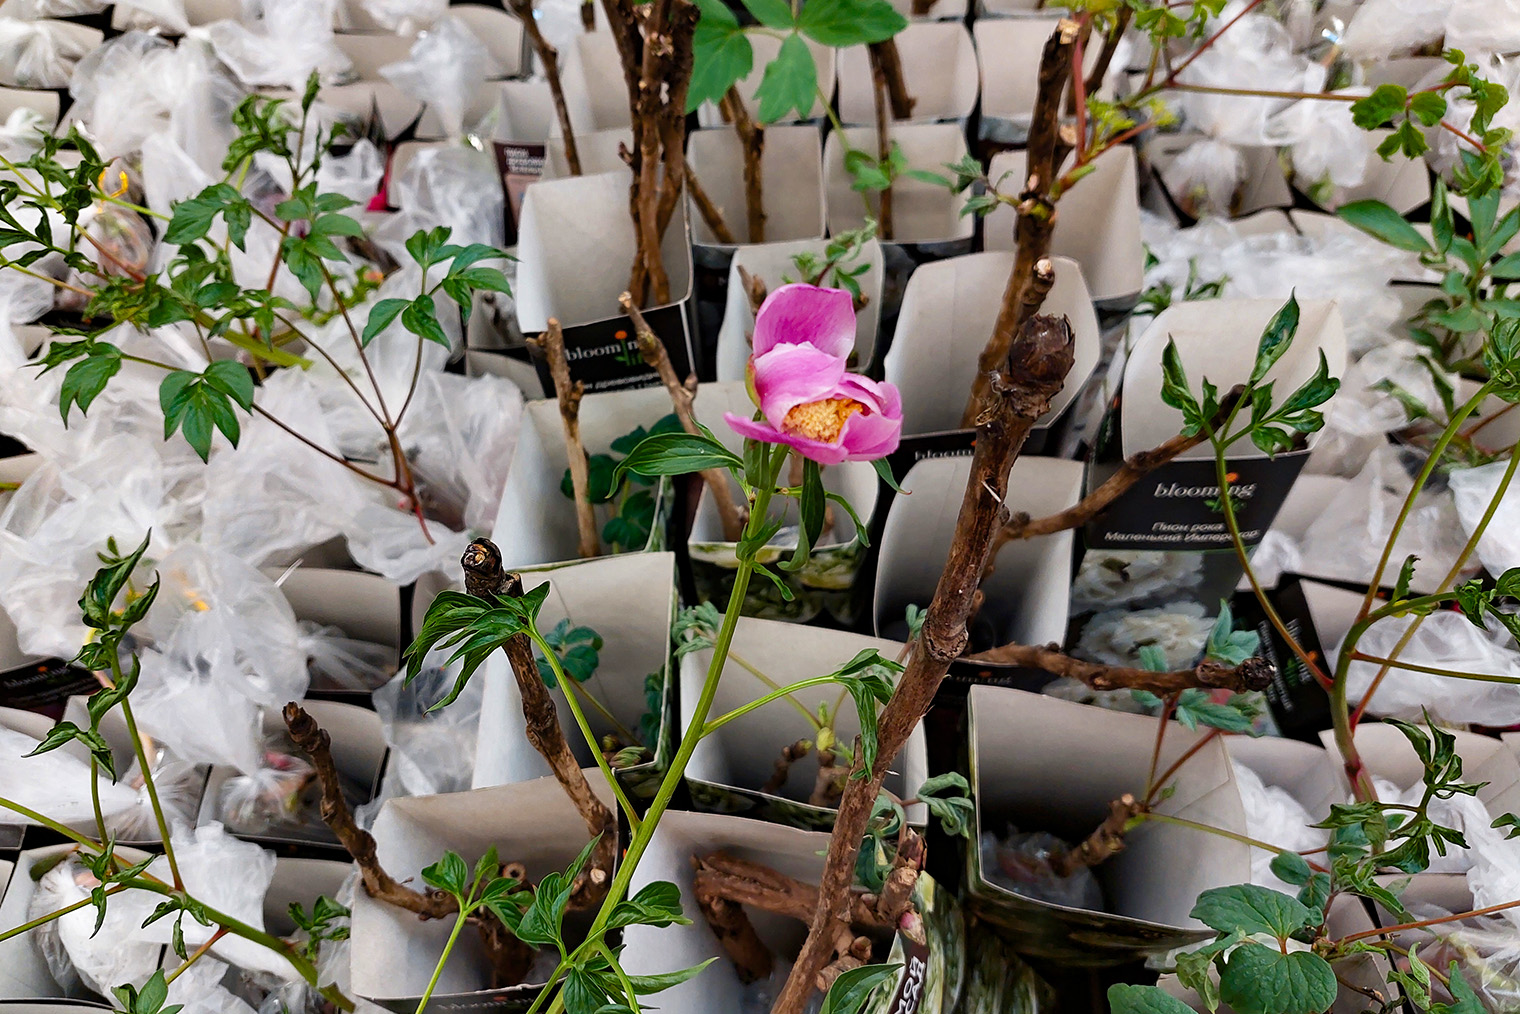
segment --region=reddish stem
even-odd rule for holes
[[[1385,928],[1362,931],[1342,939],[1339,943],[1344,944],[1370,937],[1388,935],[1405,931],[1419,929],[1434,925],[1465,920],[1520,907],[1520,899],[1488,907],[1426,920],[1398,925]]]
[[[1234,25],[1262,3],[1262,0],[1250,0],[1246,7],[1213,35],[1202,43],[1198,48],[1188,55],[1181,64],[1174,68],[1169,68],[1169,72],[1163,84],[1168,85],[1174,84],[1178,75],[1203,53],[1209,49],[1218,39]]]

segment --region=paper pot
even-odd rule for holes
[[[765,215],[764,245],[817,239],[825,234],[820,132],[812,125],[774,125],[765,129],[761,161],[762,205]],[[744,179],[744,159],[741,141],[731,126],[691,132],[687,153],[688,166],[722,216],[725,225],[740,244],[751,243]],[[729,292],[731,265],[738,246],[720,243],[694,201],[687,202],[692,223],[697,315],[702,344],[702,375],[711,376],[711,350],[717,338]]]
[[[1047,11],[1039,11],[1038,16],[1013,18],[988,18],[976,20],[973,28],[980,73],[982,98],[979,131],[980,150],[986,154],[1026,142],[1038,89],[1037,70],[1045,43],[1057,29],[1059,18],[1049,17]],[[1088,47],[1083,63],[1089,74],[1096,63],[1098,47]]]
[[[1335,187],[1328,179],[1321,181],[1307,180],[1296,175],[1292,177],[1293,186],[1320,207],[1331,210],[1354,201],[1373,199],[1390,205],[1403,216],[1429,202],[1431,195],[1430,172],[1422,160],[1398,158],[1386,162],[1376,151],[1377,146],[1393,134],[1392,130],[1370,131],[1359,137],[1364,149],[1364,178],[1360,184],[1350,187]],[[1343,156],[1349,160],[1357,156],[1352,150]]]
[[[763,79],[764,70],[779,54],[781,39],[774,34],[761,31],[749,31],[746,36],[751,45],[753,56],[751,72],[735,84],[752,118],[756,116],[758,109],[757,92]],[[836,76],[836,51],[802,35],[802,40],[813,57],[818,87],[822,94],[814,103],[803,120],[820,120],[826,115],[825,107],[834,95]],[[715,104],[705,103],[697,110],[700,127],[708,128],[724,126],[725,122]],[[778,122],[796,122],[790,118]]]
[[[758,577],[750,583],[743,614],[803,623],[826,613],[842,624],[849,625],[861,607],[857,578],[866,552],[856,539],[856,527],[847,512],[834,507],[832,528],[820,537],[808,563],[796,573],[775,570],[791,591],[792,599],[786,600],[774,583]],[[736,544],[725,540],[717,508],[708,490],[701,491],[686,545],[698,600],[726,604],[738,565]],[[743,440],[722,419],[725,411],[747,418],[755,410],[744,385],[737,383],[703,385],[696,406],[696,418],[735,454],[742,453]],[[868,526],[876,505],[878,480],[872,466],[865,462],[847,462],[821,469],[824,489],[844,497]],[[795,549],[795,535],[784,530],[759,553],[758,561],[773,565],[790,558]],[[796,499],[774,498],[771,511],[789,526],[798,524]],[[730,477],[730,487],[736,503],[743,503],[743,493]]]
[[[490,53],[493,62],[488,71],[490,77],[514,77],[525,71],[525,33],[521,22],[513,15],[499,7],[477,3],[458,3],[449,5],[448,14],[463,21]]]
[[[970,34],[959,21],[913,21],[894,38],[901,59],[904,83],[915,101],[909,122],[961,121],[969,117],[976,105],[978,90],[977,54]],[[859,125],[876,123],[873,77],[866,45],[840,49],[838,59],[838,108],[842,123]]]
[[[1168,663],[1187,664],[1182,649],[1196,639],[1195,651],[1202,648],[1204,625],[1243,575],[1225,524],[1212,447],[1207,441],[1152,472],[1123,494],[1084,530],[1085,551],[1072,594],[1074,611],[1098,614],[1084,624],[1077,646],[1080,655],[1110,661],[1135,661],[1109,637],[1136,623],[1166,628]],[[1107,479],[1125,458],[1175,437],[1181,423],[1180,413],[1161,402],[1161,361],[1167,341],[1174,341],[1187,374],[1198,385],[1205,378],[1224,391],[1245,380],[1251,371],[1260,334],[1281,305],[1275,300],[1227,300],[1175,304],[1156,317],[1138,340],[1123,367],[1122,391],[1110,404],[1096,438],[1085,488],[1090,491]],[[1308,446],[1269,457],[1244,440],[1232,447],[1227,465],[1238,524],[1245,546],[1260,542],[1308,455]],[[1279,402],[1315,374],[1323,351],[1331,377],[1343,374],[1346,358],[1344,329],[1333,302],[1305,301],[1296,339],[1267,375]]]
[[[573,500],[561,490],[569,461],[557,402],[553,398],[527,402],[513,458],[503,489],[501,503],[492,537],[502,551],[505,566],[514,570],[578,560],[578,531]],[[579,417],[581,444],[588,455],[614,454],[611,444],[640,427],[650,428],[673,411],[665,388],[645,388],[588,395],[581,401]],[[669,511],[667,482],[650,485],[656,507],[648,541],[641,549],[665,549],[665,522]],[[598,526],[605,526],[609,512],[605,507],[598,509]]]
[[[91,1001],[96,995],[79,983],[67,990],[54,979],[37,944],[33,931],[0,941],[0,998],[13,1001],[39,1001],[38,1006],[56,1014],[60,1007],[48,1002],[66,997]],[[78,846],[71,843],[28,849],[17,856],[0,901],[0,925],[9,930],[30,921],[29,908],[37,889],[33,869],[40,864],[48,864],[34,873],[39,877],[50,867],[78,850]],[[118,848],[116,855],[129,864],[144,860],[148,854],[132,848]],[[6,1004],[7,1011],[16,1009]]]
[[[1046,831],[1072,843],[1082,840],[1108,816],[1110,802],[1126,792],[1141,794],[1157,736],[1154,718],[1110,711],[1007,688],[980,686],[971,688],[969,718],[972,783],[975,791],[978,834],[1005,835],[1010,824],[1025,832]],[[1248,845],[1176,825],[1148,822],[1128,833],[1126,849],[1095,870],[1108,911],[1095,911],[1025,898],[991,881],[979,848],[969,847],[965,890],[970,910],[991,923],[1022,952],[1077,966],[1116,965],[1213,937],[1213,933],[1188,915],[1199,893],[1212,888],[1248,882],[1250,869]],[[1232,771],[1219,738],[1214,736],[1176,773],[1176,792],[1155,806],[1155,810],[1244,835],[1244,816]],[[1205,737],[1205,730],[1191,732],[1179,726],[1169,729],[1161,750],[1161,770]]]
[[[500,102],[499,81],[481,81],[470,93],[463,108],[460,122],[467,133],[472,133],[477,129],[483,129],[480,125],[489,126],[488,118],[497,111]],[[415,131],[416,137],[444,141],[455,141],[436,108],[432,106],[425,106]]]
[[[576,135],[577,154],[583,175],[613,174],[622,173],[627,180],[628,168],[619,155],[619,147],[627,148],[631,146],[631,130],[626,127],[586,132]],[[568,162],[564,140],[556,130],[546,144],[543,179],[562,179],[573,176]]]
[[[1133,149],[1123,145],[1102,154],[1093,163],[1093,171],[1064,194],[1060,201],[1050,252],[1077,261],[1092,298],[1101,310],[1126,310],[1132,307],[1144,286],[1144,250],[1141,234],[1136,162]],[[984,245],[986,250],[1014,250],[1014,209],[1000,203],[984,219]],[[1017,191],[1027,174],[1027,158],[1023,151],[1001,152],[992,158],[988,176],[996,182],[1008,173],[1002,190]]]
[[[801,881],[815,885],[821,876],[828,836],[730,816],[671,812],[663,819],[635,875],[630,892],[656,880],[676,883],[691,925],[659,929],[633,925],[625,931],[624,969],[630,974],[645,975],[685,969],[715,956],[719,959],[691,980],[659,994],[659,1007],[667,1014],[706,1014],[756,1009],[745,1004],[746,989],[694,901],[692,857],[720,852],[759,863]],[[861,1009],[866,1014],[916,1010],[928,1014],[944,1011],[979,1010],[958,1005],[966,980],[966,928],[952,895],[922,874],[914,898],[925,924],[927,946],[912,944],[900,936],[879,940],[877,960],[902,965],[904,970],[877,991]],[[746,908],[757,933],[777,958],[776,989],[800,947],[807,929],[801,922]],[[1017,981],[1028,970],[1017,964],[1003,970],[1007,980]],[[1034,1014],[1031,1006],[1000,1007],[1001,1014]],[[921,998],[916,1006],[911,1000],[915,991]]]
[[[881,537],[873,609],[875,631],[883,636],[907,639],[906,609],[910,605],[928,608],[952,543],[955,524],[970,471],[970,457],[929,457],[915,464],[901,483],[908,494],[893,498]],[[992,575],[982,586],[986,596],[971,625],[968,653],[1012,642],[1040,644],[1062,641],[1065,635],[1074,533],[1068,531],[1006,544],[998,554]],[[1080,496],[1083,469],[1081,463],[1051,458],[1020,457],[1013,465],[1008,484],[1007,509],[1039,518],[1074,504]],[[994,668],[994,679],[1020,679],[1020,674],[978,662],[956,667],[960,676]],[[1022,674],[1033,690],[1052,678],[1047,674]]]
[[[587,33],[577,32],[573,44],[560,53],[560,75],[568,106],[572,109],[579,107],[590,114],[584,129],[593,130],[611,129],[628,126],[630,113],[627,89],[615,40],[609,31]],[[572,124],[580,131],[582,124],[572,119]]]
[[[913,20],[938,20],[963,21],[968,13],[968,0],[931,0],[928,11],[921,14],[915,12],[912,0],[892,0],[892,6],[902,15]]]
[[[776,792],[763,791],[784,748],[800,740],[814,740],[817,728],[800,713],[798,705],[816,715],[820,705],[832,706],[840,691],[832,685],[795,694],[795,701],[778,699],[720,728],[700,742],[685,774],[697,809],[747,816],[806,829],[826,830],[834,825],[835,808],[809,804],[819,770],[816,751],[794,764],[784,785]],[[736,628],[731,653],[720,680],[709,721],[765,695],[775,689],[750,669],[757,669],[779,687],[838,669],[864,650],[875,649],[886,659],[897,659],[903,644],[844,632],[743,617]],[[901,799],[912,798],[927,775],[923,730],[914,730],[885,785]],[[680,661],[682,735],[690,730],[693,710],[712,662],[711,648],[686,654]],[[839,742],[848,746],[860,732],[858,713],[847,698],[837,713],[834,727]],[[908,809],[909,822],[922,825],[928,815],[923,805],[916,804]]]
[[[604,639],[595,673],[582,686],[617,721],[616,725],[582,694],[577,698],[597,739],[614,734],[622,746],[632,745],[617,727],[637,735],[650,754],[644,761],[617,770],[632,794],[651,799],[671,752],[674,680],[670,657],[670,632],[675,610],[675,557],[673,553],[626,554],[522,574],[528,591],[547,582],[551,588],[538,619],[539,630],[547,635],[562,621],[591,628]],[[486,662],[480,726],[491,733],[477,738],[473,788],[523,782],[550,774],[548,766],[527,739],[518,685],[504,654],[498,651]],[[563,698],[563,687],[552,690],[566,739],[583,768],[595,767],[595,760]]]
[[[971,252],[975,225],[973,217],[960,215],[963,198],[942,186],[905,177],[894,182],[892,204],[894,227],[892,237],[881,236],[885,267],[880,312],[882,341],[890,341],[907,281],[918,265]],[[879,218],[879,195],[864,195],[852,189],[852,178],[845,168],[845,150],[836,131],[826,140],[824,161],[827,219],[831,236],[862,227],[866,217]],[[899,124],[890,129],[891,140],[900,145],[910,167],[938,172],[947,164],[957,162],[967,153],[964,135],[956,124]],[[844,130],[849,147],[874,154],[878,150],[875,127],[857,127]]]
[[[419,883],[422,868],[438,860],[447,849],[459,853],[470,868],[493,845],[504,862],[521,861],[535,884],[547,873],[564,870],[589,840],[585,824],[553,777],[510,785],[442,795],[391,799],[381,808],[373,829],[380,864],[397,879]],[[357,892],[353,904],[351,967],[354,992],[400,1014],[412,1014],[434,971],[450,931],[450,920],[421,921],[414,915]],[[441,975],[432,1001],[444,1007],[502,1011],[524,1011],[542,989],[542,981],[493,991],[476,933],[462,933]],[[616,807],[611,792],[595,771],[589,779],[593,789],[607,806]],[[575,916],[566,924],[568,942],[579,942]]]
[[[387,140],[393,141],[401,137],[406,130],[417,122],[424,108],[421,102],[406,95],[388,82],[382,81],[360,81],[348,84],[327,86],[319,91],[318,104],[333,110],[340,119],[351,124],[366,124],[377,118]]]
[[[18,109],[25,108],[33,110],[42,116],[42,128],[50,130],[57,125],[60,112],[61,96],[58,91],[11,88],[0,88],[0,121],[6,120]]]
[[[408,617],[412,588],[401,588],[379,575],[360,571],[301,566],[274,577],[298,620],[338,628],[344,637],[385,649],[389,656],[379,672],[353,672],[346,680],[332,665],[313,670],[309,694],[367,706],[370,693],[388,679],[400,665],[401,651],[410,641],[411,624]]]
[[[726,284],[726,303],[713,357],[718,381],[743,381],[746,376],[755,316],[739,275],[740,268],[765,282],[768,292],[778,289],[788,278],[797,279],[798,273],[793,258],[804,253],[825,259],[828,240],[801,240],[787,243],[770,243],[735,248]],[[849,266],[867,265],[867,270],[855,278],[866,301],[856,312],[856,339],[852,357],[856,370],[874,375],[883,275],[883,257],[881,245],[875,239],[863,243],[859,258]]]
[[[524,197],[519,227],[516,297],[518,322],[525,336],[543,333],[551,317],[562,323],[572,379],[583,381],[587,393],[658,384],[657,374],[638,355],[630,319],[621,313],[617,296],[627,289],[636,244],[628,203],[628,176],[626,171],[540,182],[529,187]],[[691,261],[685,212],[678,210],[666,231],[662,246],[663,262],[669,277],[672,302],[643,309],[648,324],[663,341],[678,376],[687,376],[691,362],[687,309],[691,296]],[[545,390],[553,389],[546,367],[539,365]]]
[[[1210,141],[1204,135],[1196,133],[1160,134],[1143,146],[1143,157],[1159,183],[1167,201],[1185,223],[1190,224],[1210,211],[1208,198],[1199,181],[1188,174],[1185,163],[1178,163],[1178,157],[1195,144]],[[1269,208],[1287,208],[1293,204],[1293,196],[1274,148],[1265,146],[1232,146],[1240,154],[1242,170],[1238,184],[1226,208],[1213,209],[1215,213],[1242,216]]]
[[[361,81],[383,81],[382,68],[390,64],[408,60],[414,40],[401,35],[383,31],[368,32],[336,32],[333,37],[333,44],[351,61],[353,74]]]
[[[240,19],[243,15],[243,7],[240,0],[186,0],[182,7],[186,22],[191,28],[203,26],[217,20]],[[123,32],[134,29],[145,29],[157,24],[154,18],[145,11],[123,4],[112,6],[110,24],[114,32]]]
[[[903,397],[905,446],[894,458],[894,465],[909,465],[917,437],[942,437],[958,430],[969,453],[972,431],[962,429],[961,417],[978,370],[978,358],[994,329],[1015,256],[1011,251],[971,254],[922,265],[910,279],[902,301],[896,333],[884,361],[885,379],[898,385]],[[1045,431],[1057,423],[1085,385],[1099,361],[1101,345],[1098,322],[1081,268],[1069,258],[1055,257],[1055,282],[1040,312],[1069,319],[1073,329],[1075,360],[1062,388],[1036,427]],[[1025,451],[1039,452],[1044,440],[1032,434]]]
[[[247,791],[249,784],[236,769],[221,766],[211,768],[196,823],[221,822],[229,833],[271,849],[281,855],[314,858],[346,854],[336,838],[324,824],[316,820],[302,827],[289,822],[270,825],[261,819],[239,820],[236,812],[228,809],[229,801]],[[355,805],[368,803],[379,790],[388,752],[382,723],[374,711],[342,702],[309,700],[301,705],[330,736],[332,757],[340,775],[360,794],[349,802]],[[314,780],[299,793],[305,813],[317,817],[321,786]],[[285,724],[279,714],[264,714],[263,735],[276,741]]]

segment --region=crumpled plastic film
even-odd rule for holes
[[[1412,482],[1394,447],[1383,444],[1373,452],[1347,492],[1338,501],[1339,509],[1321,514],[1307,527],[1300,550],[1304,559],[1313,561],[1313,575],[1321,578],[1364,583],[1370,580]],[[1411,554],[1419,557],[1418,569],[1421,574],[1445,575],[1455,563],[1464,543],[1450,491],[1422,491],[1402,528],[1388,559],[1401,562]],[[1467,569],[1476,570],[1476,560]]]
[[[418,151],[399,176],[388,182],[390,201],[401,211],[377,227],[373,238],[401,264],[411,263],[404,243],[415,231],[443,225],[451,228],[450,242],[457,245],[481,243],[497,247],[505,245],[503,198],[499,173],[492,155],[462,145],[428,148]]]
[[[1244,156],[1228,142],[1206,136],[1190,145],[1160,171],[1169,190],[1190,213],[1197,215],[1212,214],[1226,216],[1230,215],[1236,192],[1245,176],[1246,166]]]
[[[301,646],[307,657],[308,667],[314,685],[326,689],[340,689],[370,691],[384,684],[395,674],[397,659],[395,650],[391,646],[350,638],[341,628],[321,625],[308,621],[299,621]]]
[[[1444,33],[1444,20],[1456,6],[1478,0],[1365,0],[1350,19],[1342,39],[1346,53],[1356,59],[1374,59],[1403,54],[1442,40]]]
[[[1520,565],[1520,483],[1512,483],[1500,501],[1477,544],[1476,553],[1486,569],[1496,575]],[[1470,469],[1454,469],[1448,477],[1462,531],[1470,537],[1488,509],[1498,491],[1509,461],[1499,461]]]
[[[5,5],[7,16],[24,20],[77,17],[102,12],[109,4],[104,0],[12,0]]]
[[[1367,709],[1371,714],[1419,720],[1426,709],[1434,719],[1448,723],[1476,722],[1497,727],[1520,723],[1520,697],[1510,685],[1447,678],[1443,676],[1394,668],[1385,675]],[[1405,648],[1397,654],[1400,661],[1431,667],[1520,678],[1520,655],[1511,636],[1502,627],[1478,628],[1460,613],[1443,610],[1426,616]],[[1387,658],[1417,617],[1391,617],[1375,623],[1359,639],[1356,650],[1375,657]],[[1381,665],[1356,659],[1351,664],[1347,676],[1350,698],[1357,701],[1368,691]]]
[[[493,63],[489,51],[469,27],[458,17],[444,16],[418,35],[407,59],[380,68],[381,75],[403,92],[425,103],[440,117],[447,138],[454,139],[462,137],[465,127],[464,114],[471,97],[483,84],[491,72]]]
[[[1280,786],[1266,784],[1256,772],[1242,763],[1231,760],[1245,815],[1247,835],[1285,850],[1304,851],[1319,848],[1328,842],[1328,831],[1308,826],[1323,818],[1311,816],[1301,803]],[[1251,884],[1293,895],[1297,895],[1297,889],[1279,880],[1270,868],[1275,855],[1253,848],[1251,858]]]
[[[450,0],[361,0],[361,5],[367,14],[383,27],[403,36],[411,35],[431,25],[446,14]]]
[[[374,708],[382,720],[387,744],[391,747],[382,789],[376,799],[360,809],[358,816],[365,822],[372,820],[385,799],[404,796],[425,795],[468,790],[472,780],[483,683],[472,679],[458,699],[446,708],[431,712],[427,709],[446,695],[454,684],[458,669],[445,669],[441,664],[447,652],[433,652],[411,685],[406,685],[404,672],[373,693]]]
[[[152,912],[161,898],[143,891],[122,891],[108,900],[104,922],[96,934],[97,910],[88,905],[44,925],[32,935],[55,980],[64,987],[77,982],[106,997],[114,986],[145,981],[159,965],[163,945],[145,937],[141,924]],[[41,876],[30,901],[27,918],[37,918],[86,899],[99,881],[74,857],[69,857]],[[161,860],[149,872],[168,875]]]
[[[73,26],[65,22],[42,21],[25,21],[13,18],[0,18],[0,85],[34,89],[67,89],[76,64],[89,52],[89,45],[81,36],[70,31]]]
[[[90,764],[67,749],[57,749],[28,757],[39,745],[38,740],[0,725],[0,795],[67,825],[84,826],[93,822]],[[109,821],[137,806],[137,793],[125,782],[112,783],[107,775],[100,778],[100,798],[102,810]],[[8,810],[0,813],[0,823],[27,823],[20,815]]]
[[[1101,912],[1104,906],[1100,887],[1091,869],[1082,866],[1069,876],[1061,876],[1051,867],[1055,857],[1070,850],[1070,845],[1053,835],[1045,832],[1022,833],[1012,828],[1004,839],[985,831],[980,837],[982,867],[988,879],[994,884],[1021,896],[1042,902]]]
[[[301,95],[312,72],[317,72],[326,84],[340,83],[353,77],[352,61],[333,42],[333,27],[337,0],[259,0],[260,18],[249,25],[229,20],[213,22],[199,30],[238,79],[250,87],[286,87]]]

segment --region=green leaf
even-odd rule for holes
[[[1221,975],[1220,990],[1221,1000],[1240,1014],[1321,1014],[1334,1004],[1337,994],[1337,983],[1332,969],[1326,960],[1313,952],[1301,951],[1284,954],[1278,949],[1248,940],[1231,952]]]
[[[954,771],[926,780],[918,789],[917,796],[928,808],[933,816],[941,825],[943,831],[949,836],[970,839],[974,820],[974,804],[970,797],[970,785],[963,776]]]
[[[1446,100],[1439,92],[1418,92],[1409,99],[1409,114],[1427,127],[1432,127],[1439,123],[1448,110]]]
[[[640,889],[632,898],[623,900],[616,905],[608,921],[609,929],[637,924],[664,927],[672,925],[690,925],[692,921],[684,916],[678,886],[669,882],[660,881],[651,883]]]
[[[810,50],[798,34],[790,34],[785,38],[775,59],[765,67],[761,84],[755,95],[759,102],[757,117],[763,123],[771,123],[786,117],[789,112],[795,110],[799,118],[806,118],[814,105],[818,89],[816,67]]]
[[[1285,851],[1272,858],[1271,867],[1273,874],[1286,883],[1296,886],[1306,885],[1314,873],[1306,860],[1296,852]]]
[[[790,3],[785,0],[743,0],[744,5],[760,24],[768,28],[780,30],[791,30],[795,24]]]
[[[1264,933],[1283,940],[1311,922],[1314,914],[1296,899],[1282,893],[1253,885],[1234,885],[1202,892],[1190,915],[1219,932],[1239,932],[1246,935]]]
[[[1110,986],[1107,995],[1111,1014],[1194,1014],[1191,1008],[1178,999],[1156,986],[1121,984]]]
[[[1515,280],[1520,279],[1520,251],[1503,257],[1490,268],[1490,275],[1497,280]]]
[[[647,975],[631,975],[627,977],[636,995],[649,995],[671,988],[693,978],[718,959],[714,957],[692,967],[670,972]]]
[[[753,48],[746,34],[722,0],[698,0],[700,15],[693,40],[694,60],[687,96],[687,112],[695,111],[703,102],[719,102],[730,87],[753,70]]]
[[[1296,294],[1290,294],[1290,298],[1269,322],[1259,341],[1255,362],[1247,384],[1254,385],[1263,379],[1273,366],[1289,348],[1296,334],[1300,319],[1300,307],[1296,300]]]
[[[441,345],[447,349],[451,348],[451,343],[438,320],[435,305],[431,296],[424,294],[417,297],[401,311],[401,323],[406,330],[425,339]]]
[[[378,301],[371,309],[362,336],[362,344],[366,346],[392,323],[401,312],[412,304],[407,299],[389,298]]]
[[[877,704],[885,705],[891,696],[893,687],[890,674],[902,671],[902,666],[884,658],[874,649],[864,649],[834,674],[850,694],[856,706],[860,727],[860,749],[862,765],[856,772],[862,776],[874,766],[878,748],[878,723]]]
[[[439,861],[424,868],[421,872],[422,880],[432,887],[448,892],[462,900],[469,886],[468,878],[469,872],[467,865],[460,855],[452,851],[446,851]]]
[[[69,368],[60,389],[59,404],[63,422],[67,424],[71,406],[77,404],[82,415],[87,413],[89,407],[106,386],[110,379],[120,371],[122,362],[120,350],[116,346],[103,342],[92,342],[87,348],[87,357],[76,362]]]
[[[1184,425],[1181,431],[1184,436],[1194,436],[1200,431],[1207,420],[1203,418],[1201,408],[1191,393],[1186,375],[1174,340],[1169,338],[1162,356],[1162,379],[1161,400],[1166,404],[1181,411],[1184,417]]]
[[[1337,215],[1356,228],[1400,249],[1421,253],[1432,253],[1431,247],[1421,234],[1390,206],[1374,199],[1348,203],[1337,209]]]
[[[713,468],[742,468],[742,460],[709,435],[703,434],[692,435],[684,432],[653,434],[644,440],[619,463],[614,471],[614,484],[628,472],[649,476],[681,475]]]
[[[215,389],[229,396],[246,410],[251,409],[254,396],[254,385],[248,369],[238,362],[231,360],[225,360],[211,363],[203,373],[204,381]]]
[[[875,990],[893,976],[902,966],[898,964],[874,964],[852,969],[841,974],[830,987],[818,1014],[859,1014]]]
[[[881,481],[896,493],[906,493],[893,476],[890,465],[886,458],[878,458],[871,462]]]
[[[86,624],[98,630],[107,630],[113,623],[112,608],[117,597],[127,585],[133,572],[148,548],[151,538],[151,528],[138,547],[126,557],[110,561],[91,578],[79,602],[80,609]],[[116,551],[113,539],[109,544],[113,555]]]
[[[799,516],[800,524],[796,549],[791,561],[779,564],[782,570],[792,572],[799,570],[807,563],[813,546],[822,531],[827,500],[821,479],[821,471],[817,462],[805,459],[799,502]]]
[[[839,48],[885,41],[907,28],[907,20],[885,0],[809,0],[803,7],[797,26],[804,34],[823,45]]]
[[[1404,113],[1408,96],[1407,89],[1396,84],[1381,84],[1370,94],[1352,103],[1350,109],[1355,125],[1365,130],[1373,130],[1388,124],[1396,117]]]

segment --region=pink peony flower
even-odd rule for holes
[[[902,423],[901,397],[895,385],[877,382],[846,372],[846,362],[855,339],[855,315],[851,296],[845,291],[791,283],[773,291],[757,313],[751,361],[752,388],[764,419],[757,421],[725,413],[725,420],[739,435],[764,442],[788,444],[819,464],[837,464],[847,460],[876,460],[894,451],[900,442]]]

